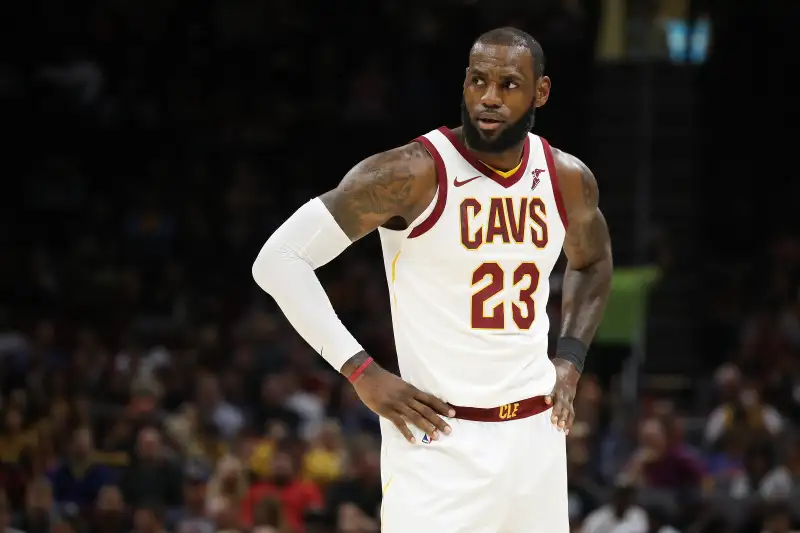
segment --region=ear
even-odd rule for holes
[[[547,76],[543,76],[538,79],[536,83],[535,94],[535,100],[534,104],[537,108],[541,107],[546,104],[550,94],[551,88],[551,79]]]

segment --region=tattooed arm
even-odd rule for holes
[[[260,287],[272,296],[300,335],[337,370],[348,376],[367,359],[360,346],[344,328],[335,313],[314,271],[339,255],[352,243],[384,224],[411,221],[422,212],[434,196],[436,189],[435,164],[425,148],[417,142],[367,158],[351,169],[336,188],[306,203],[278,228],[265,244],[252,267],[253,277]]]
[[[568,262],[564,277],[563,290],[561,337],[576,338],[588,346],[591,342],[602,318],[610,288],[613,265],[610,238],[606,222],[598,206],[599,192],[595,177],[585,164],[573,156],[554,149],[555,160],[568,220],[568,227],[564,247]]]
[[[350,379],[364,404],[381,416],[392,421],[409,441],[414,441],[406,422],[415,424],[433,438],[437,438],[439,430],[448,433],[450,429],[440,415],[451,415],[451,408],[439,399],[421,391],[378,366],[368,355],[339,320],[314,271],[337,256],[353,242],[384,224],[396,225],[410,222],[420,215],[432,200],[436,191],[435,164],[423,146],[415,143],[368,158],[354,167],[344,178],[337,188],[307,203],[291,216],[266,242],[253,266],[253,276],[259,286],[273,297],[289,321],[301,336],[335,368]]]
[[[558,427],[568,432],[574,420],[573,403],[585,353],[601,321],[610,290],[613,265],[610,238],[606,222],[598,206],[599,193],[597,183],[594,176],[584,163],[569,154],[553,149],[554,160],[567,216],[568,226],[564,248],[568,260],[562,288],[562,321],[559,344],[554,362],[557,375],[556,387],[547,398],[548,403],[553,404],[552,421]]]
[[[359,239],[392,219],[401,218],[407,223],[414,220],[428,206],[436,191],[436,178],[433,160],[424,147],[417,142],[373,156],[361,162],[346,175],[338,187],[322,195],[320,199],[352,242]]]

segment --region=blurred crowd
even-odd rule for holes
[[[458,120],[458,88],[443,82],[459,77],[469,41],[487,25],[518,24],[540,37],[554,65],[579,56],[582,42],[573,37],[589,17],[579,1],[547,1],[524,6],[497,0],[494,10],[479,2],[357,2],[345,12],[323,2],[197,1],[189,11],[179,2],[139,3],[126,0],[65,7],[52,0],[17,5],[25,24],[5,28],[22,43],[58,35],[71,46],[26,49],[0,59],[0,106],[23,149],[7,155],[15,170],[0,215],[0,487],[0,526],[9,532],[198,533],[249,531],[264,533],[372,533],[381,527],[378,423],[346,383],[294,334],[279,312],[250,279],[250,264],[273,227],[305,199],[330,187],[360,157],[404,142],[425,130]],[[717,366],[714,376],[691,377],[705,391],[688,402],[664,394],[644,398],[632,410],[619,395],[619,383],[606,384],[585,375],[575,404],[579,419],[569,438],[570,512],[576,532],[788,533],[800,507],[800,364],[800,301],[797,294],[798,244],[789,239],[766,251],[769,260],[738,265],[720,275],[709,314],[721,353],[703,354]],[[365,239],[320,274],[341,319],[383,365],[396,366],[385,283],[375,239]],[[749,295],[770,293],[766,303]]]

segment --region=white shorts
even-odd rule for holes
[[[453,430],[450,436],[443,435],[436,441],[423,442],[424,432],[411,426],[417,442],[413,445],[407,442],[391,422],[381,418],[382,440],[381,470],[384,494],[381,512],[381,533],[412,533],[416,531],[433,531],[437,533],[569,533],[565,434],[554,427],[550,420],[551,410],[526,418],[502,422],[479,422],[447,419]]]

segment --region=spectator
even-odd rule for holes
[[[127,518],[122,494],[118,487],[113,485],[107,485],[102,487],[98,496],[93,515],[90,520],[89,529],[90,533],[127,533],[130,529],[130,524]]]
[[[94,451],[92,431],[86,427],[79,427],[73,433],[69,457],[50,475],[55,501],[62,506],[73,504],[83,511],[93,505],[102,487],[113,482],[112,475],[108,468],[94,461]]]
[[[244,417],[240,410],[225,400],[220,393],[218,381],[216,377],[207,374],[201,377],[198,384],[197,398],[196,402],[200,409],[200,417],[206,417],[214,423],[216,427],[224,437],[232,437],[241,429],[244,423]]]
[[[121,487],[126,501],[129,505],[138,506],[150,504],[167,507],[174,507],[182,504],[182,475],[178,464],[166,456],[163,446],[159,430],[151,426],[145,426],[138,433],[136,453],[133,461],[124,471],[121,481]]]
[[[265,498],[256,504],[253,515],[253,533],[292,533],[287,523],[282,503],[276,498]]]
[[[23,424],[24,423],[23,414],[15,407],[10,407],[5,411],[4,430],[0,439],[0,460],[5,463],[15,463],[19,462],[24,451],[31,448],[35,445],[35,434],[24,431]]]
[[[633,454],[624,470],[627,477],[639,487],[647,487],[661,489],[677,489],[684,490],[699,489],[702,478],[702,470],[698,460],[683,447],[680,442],[669,443],[662,420],[655,418],[651,418],[643,421],[640,427],[639,438],[639,446]]]
[[[751,443],[745,454],[743,471],[732,478],[729,487],[730,495],[738,499],[743,499],[755,494],[768,497],[768,487],[764,483],[767,475],[774,465],[774,450],[768,441],[761,440]]]
[[[133,522],[134,526],[132,532],[135,533],[166,533],[164,518],[164,511],[162,507],[156,504],[141,505],[134,511]]]
[[[101,444],[100,449],[96,451],[96,456],[98,461],[108,466],[115,474],[118,477],[122,475],[131,462],[131,458],[130,449],[133,438],[133,427],[130,421],[125,418],[121,418],[113,422]]]
[[[328,420],[323,424],[315,438],[311,440],[310,447],[304,456],[303,467],[304,477],[322,487],[327,485],[339,479],[342,475],[347,457],[341,426],[334,420]]]
[[[734,477],[742,473],[744,468],[743,462],[746,449],[748,445],[749,432],[746,426],[739,424],[727,430],[714,446],[714,450],[708,454],[706,461],[706,470],[710,487],[719,483],[727,483]]]
[[[618,533],[639,531],[646,532],[648,527],[647,516],[645,510],[634,504],[636,490],[626,480],[620,480],[614,490],[609,503],[600,507],[588,515],[583,524],[582,533]]]
[[[309,509],[322,507],[323,501],[321,493],[316,485],[297,477],[293,457],[284,449],[277,449],[272,459],[270,473],[267,478],[258,479],[250,488],[242,506],[242,514],[246,525],[252,525],[254,508],[263,498],[275,497],[282,503],[288,525],[293,531],[304,532],[303,515]]]
[[[261,386],[260,404],[255,408],[254,417],[254,425],[257,427],[265,427],[269,421],[276,420],[283,422],[289,429],[293,433],[298,431],[301,423],[301,418],[298,413],[288,407],[286,404],[288,393],[286,385],[279,374],[272,374],[264,377]]]
[[[351,521],[372,527],[380,523],[380,504],[382,496],[382,491],[379,462],[380,458],[380,451],[376,444],[370,438],[364,438],[354,444],[351,455],[351,463],[347,478],[330,487],[326,500],[332,514],[338,516],[339,524],[343,527],[342,520]],[[353,518],[357,514],[358,519]]]
[[[174,531],[178,533],[215,533],[215,524],[208,514],[206,508],[206,496],[208,476],[203,471],[203,466],[195,464],[190,466],[185,474],[183,491],[184,507],[174,513],[171,522],[175,524]]]
[[[762,482],[760,491],[763,497],[769,501],[782,500],[789,498],[795,490],[800,489],[800,438],[796,438],[791,444],[786,458],[784,462],[768,472]]]
[[[208,485],[206,500],[207,513],[211,516],[215,516],[219,513],[231,513],[233,509],[239,509],[245,500],[248,487],[246,476],[242,463],[238,458],[231,455],[226,455],[219,460],[213,476]]]
[[[57,523],[60,517],[54,501],[50,484],[46,478],[39,478],[32,481],[28,486],[26,492],[25,507],[18,522],[20,528],[27,533],[49,533],[51,526]]]
[[[781,416],[773,407],[763,404],[757,391],[752,387],[743,387],[741,375],[737,367],[728,364],[721,367],[717,372],[715,378],[722,400],[721,405],[714,409],[708,418],[704,433],[705,440],[708,445],[713,445],[722,437],[724,432],[733,425],[740,422],[745,424],[754,431],[763,431],[772,436],[776,435],[783,429],[783,421]]]

